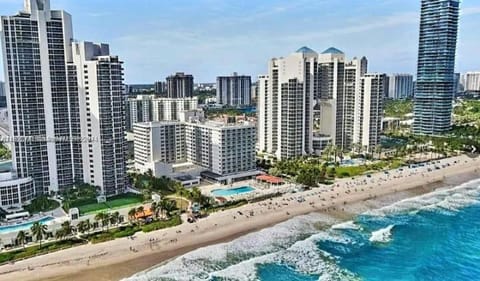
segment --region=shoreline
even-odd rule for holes
[[[99,244],[81,246],[18,262],[12,265],[0,266],[0,279],[5,281],[12,280],[47,280],[56,281],[71,280],[75,281],[94,280],[102,281],[119,280],[149,269],[193,250],[214,244],[227,242],[252,232],[267,228],[297,216],[315,212],[323,213],[343,220],[368,210],[385,206],[404,199],[414,197],[434,191],[438,188],[447,186],[451,187],[479,177],[480,161],[463,156],[441,160],[441,164],[457,162],[457,164],[429,172],[424,168],[420,168],[412,175],[413,169],[405,168],[403,172],[391,171],[388,176],[383,173],[373,174],[370,179],[364,176],[336,181],[333,186],[325,186],[301,193],[288,194],[281,197],[252,204],[248,204],[238,208],[212,214],[208,217],[194,224],[185,223],[176,227],[149,233],[137,233],[134,240],[123,238]],[[301,197],[306,198],[304,203],[286,199]],[[129,246],[139,250],[134,252],[130,250]],[[244,215],[254,211],[254,216]],[[239,215],[239,211],[246,214]]]

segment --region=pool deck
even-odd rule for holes
[[[212,191],[220,189],[224,189],[225,190],[239,188],[247,186],[254,188],[255,190],[249,192],[228,196],[221,196],[229,201],[233,201],[245,199],[249,200],[257,197],[261,197],[267,195],[279,193],[287,193],[292,191],[297,188],[295,184],[286,183],[282,185],[277,186],[273,186],[266,184],[260,183],[253,179],[232,183],[234,184],[228,185],[216,184],[205,186],[199,187],[201,191],[204,195],[208,196],[217,197],[211,193]]]

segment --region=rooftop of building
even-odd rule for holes
[[[315,51],[310,48],[306,46],[304,46],[300,48],[296,51],[296,53],[311,54],[318,54]]]
[[[322,54],[344,54],[344,52],[343,52],[338,49],[334,47],[331,47],[322,52]]]

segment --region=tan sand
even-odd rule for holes
[[[371,178],[361,177],[339,180],[332,186],[327,186],[301,193],[284,195],[283,197],[243,206],[239,208],[216,213],[194,224],[185,223],[177,227],[149,233],[138,233],[133,240],[125,238],[93,245],[85,245],[37,257],[0,267],[0,281],[32,280],[78,281],[89,280],[118,280],[195,249],[220,242],[229,241],[246,234],[284,221],[296,216],[316,212],[327,212],[331,215],[346,217],[345,213],[359,213],[370,207],[378,207],[379,202],[368,207],[366,202],[378,202],[380,198],[387,198],[384,204],[425,193],[436,187],[435,183],[444,183],[455,177],[465,181],[473,177],[478,177],[480,168],[480,160],[472,159],[465,156],[442,160],[438,167],[450,162],[449,167],[427,172],[427,168],[406,169],[402,172],[392,170],[389,175],[382,173],[373,174]],[[304,202],[286,199],[304,197]],[[249,215],[252,210],[255,216]],[[239,215],[238,211],[242,211],[243,215]]]

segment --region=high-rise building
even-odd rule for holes
[[[167,83],[162,81],[156,81],[154,84],[154,90],[155,94],[160,96],[162,97],[166,97],[167,95]]]
[[[331,47],[320,54],[318,58],[317,86],[316,95],[316,99],[319,106],[320,114],[320,134],[331,137],[333,144],[342,146],[343,140],[343,126],[345,109],[344,104],[345,100],[344,89],[345,59],[345,54],[341,51],[335,48]]]
[[[238,75],[234,72],[232,76],[221,76],[217,77],[217,87],[216,85],[217,93],[217,103],[219,104],[231,106],[246,106],[251,105],[251,77],[243,75]]]
[[[258,135],[257,133],[258,141],[258,149],[261,151],[268,151],[269,147],[269,140],[272,134],[271,127],[272,116],[267,106],[271,104],[268,93],[269,87],[269,79],[268,75],[259,75],[258,78],[256,90],[257,96],[257,127]]]
[[[254,124],[247,123],[225,124],[227,123],[189,121],[185,122],[173,121],[138,123],[134,125],[135,168],[144,173],[150,169],[157,176],[165,175],[171,173],[165,164],[170,164],[186,162],[202,167],[211,172],[213,177],[217,179],[239,178],[251,176],[256,174],[255,151],[255,143],[256,129]]]
[[[480,92],[480,71],[476,72],[469,72],[465,73],[464,78],[464,90],[468,92]]]
[[[280,159],[287,159],[309,154],[313,152],[312,144],[313,130],[313,111],[315,76],[317,69],[317,53],[309,48],[303,47],[285,58],[275,58],[270,61],[268,76],[262,76],[264,81],[260,81],[259,100],[261,104],[258,108],[259,115],[264,116],[259,119],[259,140],[261,150]]]
[[[193,97],[194,85],[194,79],[192,75],[181,72],[177,72],[177,73],[166,78],[167,82],[167,98],[178,98]]]
[[[454,73],[459,11],[459,0],[421,0],[421,11],[417,78],[414,106],[414,120],[413,129],[414,133],[431,135],[440,134],[450,130],[451,126],[452,112],[452,101],[454,90]]]
[[[388,81],[387,98],[396,100],[401,99],[411,98],[414,92],[413,87],[413,75],[407,74],[392,74],[388,76]]]
[[[24,10],[13,16],[2,16],[2,30],[1,37],[7,87],[7,101],[10,114],[10,133],[18,140],[12,145],[13,167],[19,177],[32,177],[37,194],[62,191],[77,182],[82,181],[99,186],[105,195],[111,195],[123,192],[125,179],[124,152],[124,103],[122,83],[123,79],[121,62],[115,57],[109,55],[108,46],[74,42],[70,15],[63,11],[50,10],[50,0],[26,0]]]
[[[318,85],[318,89],[320,117],[319,134],[324,137],[329,136],[333,145],[345,150],[350,149],[353,142],[353,129],[355,116],[355,108],[358,101],[356,100],[360,93],[360,78],[367,72],[368,60],[364,57],[360,59],[355,58],[350,61],[345,61],[345,54],[339,50],[333,47],[328,49],[319,55]]]
[[[354,135],[355,124],[358,124],[358,120],[361,116],[360,111],[363,106],[364,101],[361,97],[362,85],[361,80],[367,72],[368,65],[368,61],[366,57],[359,58],[354,58],[346,63],[345,66],[344,102],[343,107],[344,114],[343,115],[342,139],[341,148],[347,150],[352,149],[352,144],[355,142]]]
[[[198,105],[198,97],[186,98],[159,98],[152,95],[140,95],[136,97],[127,99],[127,120],[126,131],[132,131],[134,123],[164,121],[176,121],[180,120],[181,114],[186,111],[197,109]]]
[[[387,77],[385,74],[368,74],[368,73],[361,77],[360,86],[360,95],[358,98],[357,107],[356,111],[358,115],[355,119],[353,139],[353,144],[361,145],[362,149],[366,148],[370,150],[380,144],[380,138],[382,130],[383,102],[386,90],[385,85]]]
[[[81,143],[81,155],[83,170],[83,181],[101,188],[102,194],[110,196],[125,192],[126,163],[125,114],[125,102],[123,92],[123,64],[116,55],[111,57],[108,44],[94,44],[90,42],[74,42],[73,47],[73,63],[69,67],[74,66],[76,70],[81,137],[85,137]],[[78,148],[73,152],[78,153]]]

